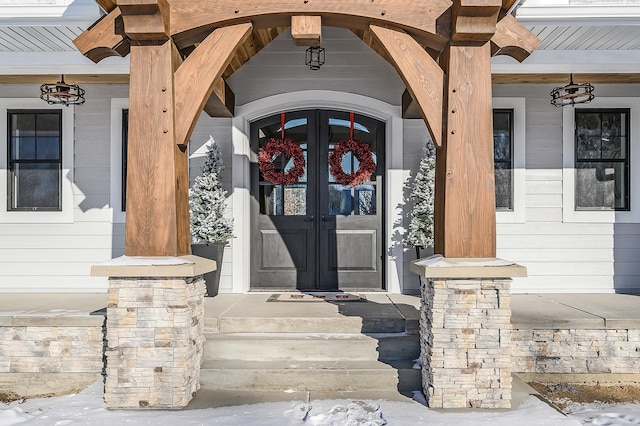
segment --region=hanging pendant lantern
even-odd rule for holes
[[[593,94],[594,86],[589,83],[574,83],[573,78],[573,74],[570,74],[570,80],[569,84],[563,87],[555,87],[550,93],[552,98],[550,102],[553,105],[557,107],[563,107],[569,105],[573,106],[576,104],[589,103],[596,97]]]
[[[310,67],[310,69],[315,71],[320,69],[320,68],[325,62],[325,49],[321,47],[313,47],[313,46],[306,49],[306,65]]]
[[[61,81],[54,84],[43,83],[40,88],[41,93],[40,98],[50,104],[61,104],[66,106],[73,105],[83,105],[85,101],[84,95],[86,91],[76,84],[67,84],[64,80],[64,75],[61,75]]]

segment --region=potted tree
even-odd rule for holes
[[[205,275],[207,295],[211,297],[215,296],[218,292],[224,248],[229,239],[233,237],[233,220],[224,216],[227,192],[222,187],[219,174],[223,169],[221,152],[220,148],[210,135],[208,142],[207,155],[206,160],[201,170],[201,175],[197,176],[193,185],[189,192],[190,222],[192,241],[192,254],[214,260],[218,263],[216,270]]]
[[[435,187],[435,148],[432,142],[428,141],[425,147],[425,153],[420,163],[419,168],[413,183],[413,187],[411,191],[410,198],[413,203],[413,207],[410,213],[410,217],[409,230],[405,237],[405,244],[416,247],[416,257],[419,258],[433,254],[434,236],[434,209]]]

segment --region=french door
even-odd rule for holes
[[[323,110],[286,112],[284,122],[284,137],[298,143],[304,154],[304,175],[294,184],[275,184],[266,179],[255,161],[251,163],[251,289],[305,290],[310,291],[363,290],[378,290],[383,288],[382,251],[383,226],[384,123],[355,113],[352,125],[349,113]],[[330,169],[328,159],[337,141],[349,139],[353,127],[353,138],[368,144],[375,164],[375,171],[369,180],[355,186],[338,184]],[[251,123],[251,148],[256,157],[270,139],[282,139],[282,118],[280,114]],[[343,155],[340,163],[345,173],[351,174],[359,170],[359,162],[352,151]],[[288,172],[296,165],[294,159],[280,155],[272,160],[276,170]]]

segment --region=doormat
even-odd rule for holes
[[[267,300],[267,302],[366,302],[367,300],[365,295],[348,293],[282,293],[284,294],[274,293]]]

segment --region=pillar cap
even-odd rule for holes
[[[413,272],[423,277],[430,278],[452,278],[456,279],[471,278],[500,278],[523,277],[527,277],[527,272],[526,268],[513,262],[495,258],[446,258],[440,255],[433,255],[433,256],[412,261],[409,269]]]
[[[200,275],[216,270],[217,265],[215,261],[192,255],[175,257],[164,256],[153,257],[121,256],[91,267],[91,276],[123,277],[143,277],[154,278],[165,277],[169,278],[178,277],[192,277]]]

